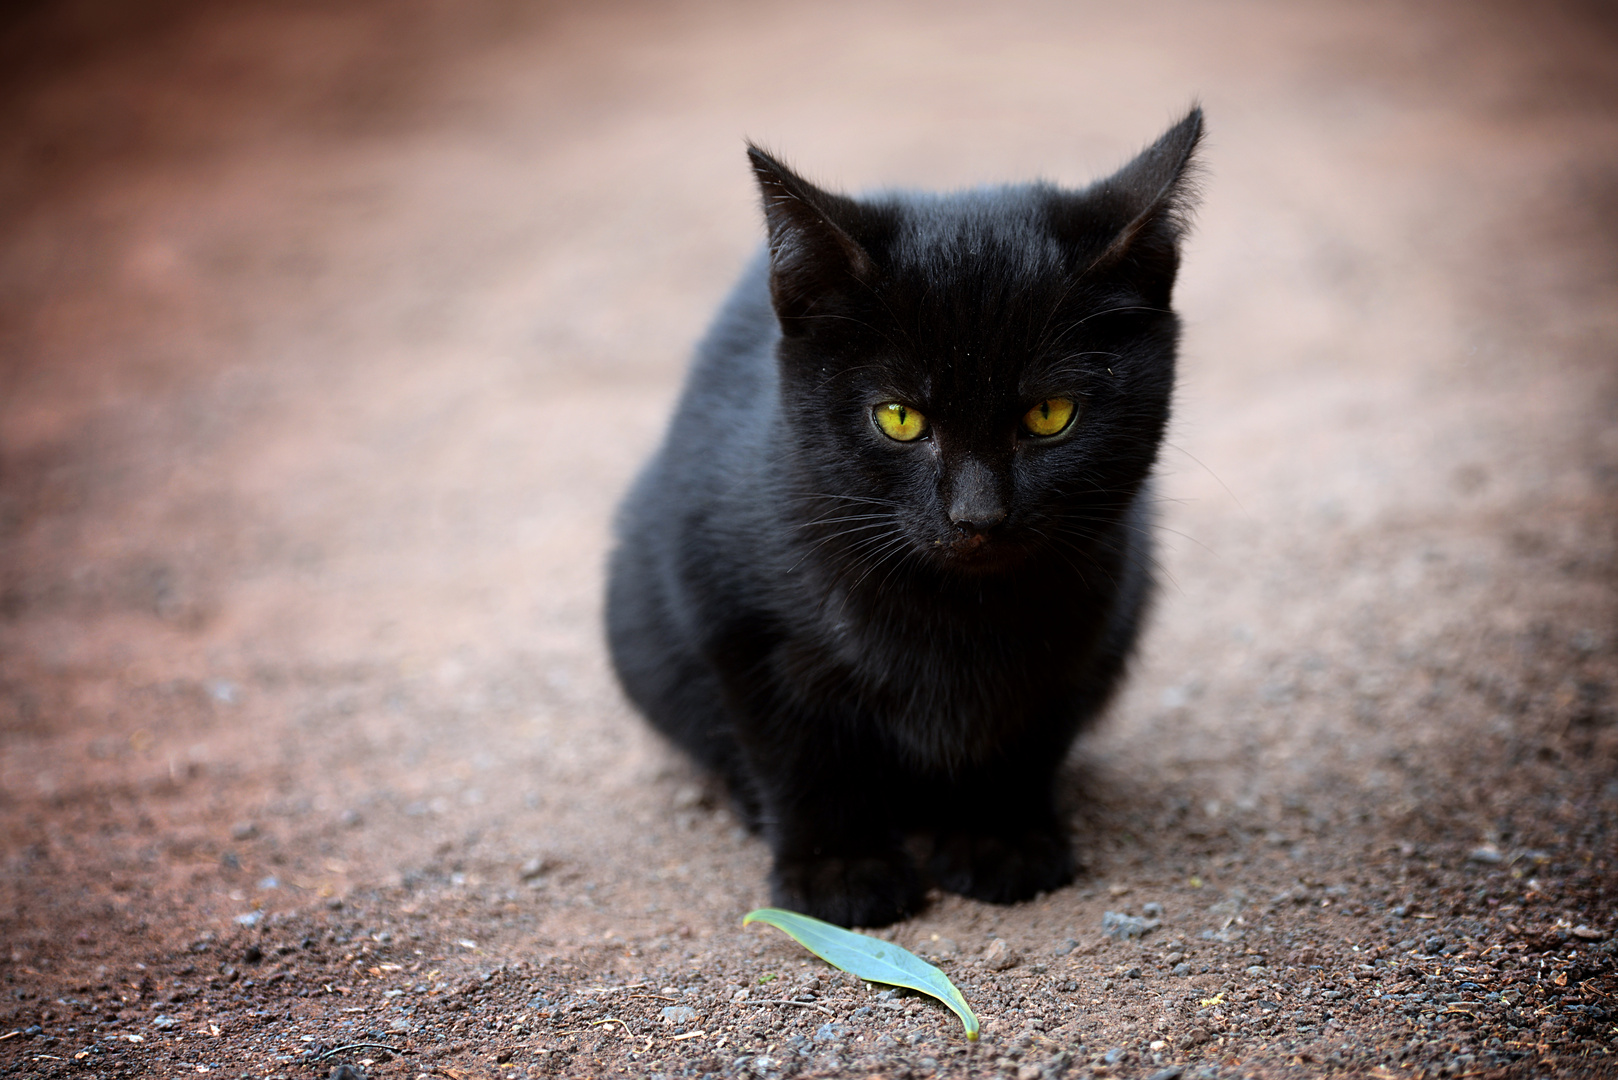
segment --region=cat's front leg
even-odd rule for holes
[[[920,910],[924,899],[923,882],[883,799],[873,794],[875,790],[847,772],[800,767],[789,776],[777,776],[765,811],[775,855],[771,876],[772,902],[778,906],[843,926],[885,926]]]
[[[1075,864],[1067,831],[1055,825],[1031,825],[1014,829],[960,829],[938,835],[929,863],[929,870],[940,889],[987,902],[1001,904],[1019,902],[1070,883],[1075,875]]]
[[[907,854],[897,845],[880,850],[844,851],[777,852],[771,876],[772,904],[842,926],[878,927],[891,924],[918,911],[925,895],[917,872]]]
[[[1036,767],[980,777],[954,785],[947,798],[948,807],[941,815],[928,863],[929,874],[941,889],[987,902],[1003,904],[1022,901],[1072,882],[1076,868],[1070,838],[1055,809],[1051,781],[1045,771]]]

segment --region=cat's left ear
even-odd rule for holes
[[[1124,278],[1144,290],[1152,301],[1166,306],[1179,263],[1179,247],[1195,200],[1196,152],[1204,131],[1201,107],[1195,109],[1118,172],[1074,197],[1065,216],[1070,241],[1075,244],[1081,278],[1107,275]]]

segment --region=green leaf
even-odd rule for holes
[[[811,917],[782,909],[763,908],[752,911],[744,917],[743,926],[759,921],[782,930],[807,949],[832,965],[868,981],[909,988],[939,999],[961,1018],[968,1039],[976,1041],[979,1034],[979,1022],[962,994],[941,971],[898,945],[844,929]]]

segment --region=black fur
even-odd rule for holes
[[[769,248],[746,272],[701,346],[665,442],[622,504],[610,570],[607,619],[614,664],[629,695],[658,729],[727,780],[738,805],[774,846],[774,903],[845,925],[883,925],[918,909],[926,883],[991,902],[1013,902],[1069,882],[1074,866],[1065,827],[1054,807],[1054,777],[1076,733],[1102,709],[1121,677],[1151,591],[1149,477],[1169,415],[1179,323],[1169,307],[1189,196],[1187,174],[1202,128],[1195,110],[1122,171],[1077,193],[1038,183],[942,195],[894,194],[855,200],[817,189],[756,148],[749,150],[768,218]],[[1029,407],[1056,395],[1080,403],[1066,434],[1037,441],[1018,425]],[[928,437],[898,443],[877,429],[872,408],[897,400],[930,418]]]

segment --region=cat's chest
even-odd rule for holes
[[[1091,644],[1083,629],[1087,620],[1019,620],[1009,603],[941,603],[936,597],[914,596],[857,609],[852,605],[822,608],[822,618],[803,625],[783,643],[787,669],[820,684],[815,692],[847,699],[872,721],[893,725],[897,731],[925,731],[970,742],[1017,729],[1030,720],[1054,710],[1080,679]]]

